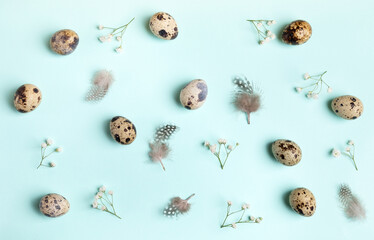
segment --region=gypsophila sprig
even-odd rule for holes
[[[165,208],[163,212],[164,216],[171,217],[176,217],[180,214],[182,214],[186,213],[190,210],[191,206],[191,205],[188,201],[196,194],[193,194],[188,197],[189,198],[183,199],[179,198],[181,197],[176,197],[172,198],[170,202]]]
[[[277,23],[276,22],[275,20],[246,20],[252,23],[256,30],[258,34],[258,42],[261,46],[262,45],[276,38],[276,36],[274,33],[270,31],[268,27]]]
[[[234,78],[233,82],[236,86],[237,90],[234,97],[234,104],[237,110],[244,112],[247,116],[247,123],[250,124],[250,114],[259,110],[261,106],[261,102],[260,91],[258,88],[255,88],[253,83],[249,82],[245,76],[242,77],[238,76]]]
[[[177,126],[171,124],[167,124],[157,129],[153,141],[149,143],[150,149],[149,155],[150,159],[154,162],[159,162],[161,165],[164,171],[165,171],[165,167],[162,161],[163,159],[167,158],[171,150],[169,145],[167,142],[172,135],[178,130]]]
[[[332,88],[323,80],[323,76],[328,72],[326,71],[321,74],[311,76],[307,73],[304,74],[304,79],[313,81],[313,83],[305,87],[296,87],[296,91],[299,93],[300,93],[305,89],[309,89],[306,95],[307,98],[312,99],[318,99],[320,94],[322,90],[324,85],[327,86],[327,92],[330,93],[332,92]]]
[[[239,143],[234,144],[236,145],[228,145],[226,139],[218,139],[218,152],[217,149],[217,145],[215,144],[212,145],[207,141],[204,142],[204,146],[208,148],[211,152],[212,154],[216,156],[220,164],[221,169],[224,169],[224,167],[232,151],[234,151],[239,144]],[[224,148],[224,152],[223,150]],[[222,154],[221,152],[222,150]]]
[[[356,170],[358,171],[358,168],[355,159],[355,145],[353,141],[351,140],[350,139],[347,143],[347,146],[343,152],[343,154],[351,159],[354,165]],[[339,150],[334,148],[332,151],[332,155],[337,158],[341,156],[342,152]]]
[[[245,216],[246,211],[249,209],[250,205],[248,204],[243,204],[240,210],[235,211],[231,212],[232,201],[227,201],[227,209],[226,216],[223,222],[220,227],[223,228],[228,227],[237,228],[237,224],[248,223],[259,223],[264,219],[261,217]],[[231,215],[236,215],[240,216],[237,220],[231,223],[226,223]]]
[[[113,195],[113,191],[112,190],[106,191],[106,187],[104,186],[103,186],[99,188],[99,190],[95,196],[92,205],[93,208],[109,213],[115,216],[120,219],[121,219],[121,217],[117,215],[116,211],[114,207]]]
[[[98,27],[99,30],[103,30],[106,29],[111,30],[111,33],[107,34],[109,35],[104,35],[99,37],[99,40],[104,43],[107,42],[111,42],[111,41],[114,37],[117,41],[121,42],[120,43],[119,47],[115,48],[115,51],[118,53],[122,53],[123,49],[123,36],[129,25],[135,18],[135,16],[131,21],[126,24],[116,28],[108,27],[107,27],[100,25]]]
[[[340,202],[343,208],[345,214],[347,218],[354,220],[362,220],[366,218],[366,213],[365,209],[358,198],[354,195],[348,185],[343,184],[339,187],[339,191],[338,194]]]
[[[44,164],[44,160],[54,153],[61,153],[62,151],[62,147],[60,147],[56,148],[48,153],[47,154],[47,149],[52,146],[54,142],[52,139],[48,138],[46,141],[41,144],[41,159],[40,163],[37,168],[38,170],[41,166],[48,167],[55,167],[56,165],[56,163],[55,162],[51,162],[48,164]]]

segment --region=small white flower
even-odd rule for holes
[[[103,196],[103,192],[98,192],[96,196],[99,198],[102,198]]]
[[[100,197],[97,195],[95,195],[94,199],[95,198],[97,201]]]
[[[211,144],[207,141],[205,141],[204,144],[204,146],[208,146],[207,147]]]
[[[267,25],[269,25],[269,26],[273,24],[272,21],[267,21]]]
[[[53,139],[48,138],[46,142],[48,146],[49,145],[52,145],[54,143]]]
[[[330,86],[327,90],[328,93],[331,93],[333,90]]]
[[[267,30],[266,33],[266,35],[270,37],[273,33],[269,30]]]
[[[335,149],[332,150],[332,155],[337,158],[338,157],[340,157],[341,156],[341,152],[339,150]]]
[[[260,23],[259,21],[256,25],[258,26],[256,27],[261,27],[262,25],[261,21]]]
[[[249,204],[243,204],[242,207],[243,211],[244,210],[249,208]]]
[[[260,223],[262,220],[262,218],[260,217],[255,220],[256,223]]]
[[[107,42],[107,38],[105,36],[101,36],[100,35],[99,40],[104,43],[105,42]]]
[[[353,146],[354,144],[355,143],[351,140],[349,140],[348,142],[348,146],[349,145]]]
[[[122,37],[121,36],[117,36],[116,39],[117,41],[121,41],[122,39]]]
[[[227,203],[230,207],[232,204],[232,202],[231,201],[227,201]]]
[[[99,30],[103,30],[104,28],[104,26],[103,25],[99,25],[98,28]]]
[[[57,165],[53,162],[50,162],[50,167],[55,167]]]
[[[210,150],[212,153],[216,153],[216,147],[217,147],[215,143],[214,145],[212,145],[210,146]]]
[[[276,22],[277,21],[273,20],[271,21],[272,25],[276,24]]]
[[[62,152],[63,150],[63,148],[61,147],[59,147],[54,150],[57,152]]]
[[[103,205],[101,208],[102,211],[105,211],[106,209],[105,205],[104,207]]]
[[[271,39],[275,39],[276,37],[276,35],[275,34],[271,34],[270,37]]]
[[[304,74],[304,79],[306,80],[310,78],[310,75],[307,73]]]
[[[44,141],[41,145],[42,148],[46,148],[47,146],[47,145]]]
[[[105,192],[106,191],[106,187],[105,186],[101,186],[99,189],[100,192]]]
[[[234,224],[231,224],[232,228],[236,229],[237,227],[236,223],[232,223]]]
[[[310,98],[308,99],[312,98],[313,95],[312,92],[309,91],[306,96],[308,97],[306,98]]]
[[[258,43],[261,45],[262,45],[266,42],[263,40],[262,40]]]
[[[346,152],[350,152],[351,148],[350,147],[346,147],[345,150]]]
[[[218,139],[218,143],[221,144],[226,144],[227,142],[227,140],[225,139]]]
[[[255,217],[251,216],[248,218],[252,221],[255,221]]]
[[[108,193],[109,195],[113,195],[113,191],[111,190],[109,190]]]
[[[297,86],[296,90],[298,93],[302,92],[302,88],[298,87]]]
[[[97,201],[94,201],[92,205],[93,208],[97,208],[98,206],[98,205]]]
[[[271,40],[270,37],[266,37],[265,40],[265,42],[269,42]]]
[[[122,53],[123,50],[122,47],[119,47],[114,50],[118,53]]]
[[[312,94],[313,99],[318,99],[319,98],[319,94],[314,93],[313,96]]]
[[[228,150],[232,150],[233,148],[233,146],[232,145],[228,145],[227,149],[228,147]]]

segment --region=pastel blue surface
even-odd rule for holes
[[[369,239],[374,236],[373,149],[373,77],[374,35],[372,31],[374,2],[368,0],[258,1],[233,0],[229,1],[131,1],[109,0],[8,1],[2,0],[0,4],[1,42],[0,94],[1,134],[0,150],[1,156],[0,178],[2,187],[0,223],[1,239],[178,239],[315,239]],[[278,34],[286,24],[299,18],[309,21],[313,28],[313,37],[303,46],[288,46],[277,39],[259,47],[255,30],[246,19],[275,19],[278,23],[270,28]],[[235,111],[231,103],[234,87],[231,80],[235,74],[244,74],[262,89],[264,107],[252,116],[252,124],[248,126],[244,114]],[[148,159],[148,143],[157,127],[165,123],[174,123],[181,128],[171,141],[172,155],[170,160],[165,160],[166,172]],[[209,93],[206,103],[197,111],[187,111],[176,101],[180,88],[196,77],[208,81]],[[348,183],[365,205],[368,219],[363,222],[351,222],[344,217],[337,198],[337,189],[340,183]],[[298,143],[303,151],[303,159],[296,167],[286,167],[275,161],[269,151],[269,144],[279,138],[288,138]],[[364,116],[354,121],[341,120],[328,108],[331,98],[346,94],[356,95],[364,102]],[[166,11],[176,19],[181,32],[175,41],[164,41],[153,36],[147,28],[148,20],[157,11]],[[36,84],[43,93],[42,103],[33,113],[21,114],[13,108],[12,97],[17,88],[24,83]],[[233,201],[235,209],[245,202],[251,203],[250,213],[265,218],[261,224],[244,224],[235,229],[219,227],[225,215],[227,199]],[[287,193],[297,187],[308,187],[317,198],[317,211],[313,217],[305,218],[293,212],[287,202]],[[112,70],[116,80],[105,99],[96,105],[83,100],[94,73],[102,69]],[[325,80],[335,89],[332,94],[322,93],[319,100],[309,100],[294,91],[295,86],[304,86],[303,73],[317,74],[326,70]],[[137,126],[137,139],[130,146],[121,146],[112,139],[108,130],[109,120],[116,115],[126,116]],[[75,52],[68,56],[59,56],[49,50],[48,41],[53,33],[64,28],[74,29],[80,35],[80,42]],[[62,194],[70,201],[71,209],[67,215],[54,219],[43,216],[37,208],[40,197],[51,192]],[[102,34],[96,25],[118,26],[126,23],[133,17],[137,17],[126,32],[123,55],[114,53],[116,42],[102,44],[96,38]],[[221,170],[216,159],[201,143],[206,140],[211,142],[222,137],[241,144],[232,154],[225,169]],[[118,213],[122,216],[122,220],[89,207],[98,188],[102,184],[113,190]],[[162,217],[162,209],[172,196],[186,197],[195,192],[191,211],[177,220]],[[40,156],[40,143],[49,136],[65,151],[50,158],[58,165],[54,169],[43,168],[36,170]],[[348,158],[331,158],[330,151],[334,146],[343,150],[349,138],[356,142],[358,173]]]

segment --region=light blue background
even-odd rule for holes
[[[368,239],[372,237],[374,198],[373,187],[373,85],[373,2],[368,0],[260,1],[233,0],[229,1],[130,1],[110,0],[0,1],[1,46],[0,89],[1,139],[0,146],[1,160],[0,175],[2,194],[1,198],[0,231],[2,239],[175,239],[300,239]],[[313,26],[313,37],[303,46],[288,46],[277,40],[259,47],[254,28],[245,19],[277,19],[277,24],[270,28],[277,33],[292,20],[305,19]],[[236,74],[244,74],[259,85],[263,92],[263,109],[252,115],[252,124],[248,127],[244,114],[236,112],[231,104],[234,87],[230,79]],[[148,143],[157,127],[164,123],[175,123],[181,128],[171,141],[173,152],[170,160],[165,160],[166,172],[148,160]],[[175,99],[181,87],[194,78],[206,79],[209,87],[209,95],[203,107],[195,111],[184,110]],[[340,183],[348,183],[367,208],[367,222],[351,222],[344,217],[337,198],[337,188]],[[275,161],[269,152],[269,143],[279,138],[288,138],[298,143],[303,151],[303,159],[296,167],[286,167]],[[335,116],[329,108],[329,100],[343,94],[353,94],[363,101],[365,108],[364,116],[354,121],[346,121]],[[250,214],[264,217],[263,223],[241,225],[236,229],[219,229],[226,210],[226,200],[232,200],[236,209],[245,201],[251,204]],[[159,11],[169,12],[177,21],[181,33],[175,41],[163,41],[153,36],[147,27],[149,17]],[[295,187],[308,187],[317,198],[317,212],[312,218],[304,218],[293,212],[287,204],[287,193]],[[15,90],[24,83],[36,84],[43,92],[42,104],[33,112],[23,115],[14,110],[12,99]],[[98,104],[86,103],[84,99],[94,73],[101,69],[113,70],[116,81],[106,98]],[[335,89],[332,94],[323,93],[318,101],[309,100],[294,91],[294,87],[306,84],[302,79],[303,73],[317,74],[327,70],[325,80]],[[80,35],[80,42],[76,51],[70,56],[59,56],[49,51],[48,40],[54,32],[64,28],[73,29]],[[108,130],[109,119],[117,115],[128,117],[136,126],[139,134],[130,146],[121,146],[111,139]],[[71,202],[69,214],[52,220],[40,214],[37,205],[40,197],[51,192],[62,194]],[[204,140],[213,141],[221,137],[240,143],[223,172],[212,154],[200,145]],[[123,55],[114,53],[115,42],[103,44],[96,39],[103,33],[96,29],[98,24],[117,26],[128,22],[133,17],[137,18],[126,31]],[[117,209],[123,220],[90,208],[96,189],[102,184],[113,190]],[[196,192],[191,211],[177,220],[165,219],[160,212],[172,196],[186,197]],[[54,169],[43,168],[36,170],[40,156],[40,143],[47,137],[52,137],[65,151],[50,158],[58,164]],[[344,149],[347,139],[355,140],[357,148],[358,173],[348,158],[335,159],[330,156],[331,147]]]

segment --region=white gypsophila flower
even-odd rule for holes
[[[105,211],[106,209],[105,205],[104,207],[103,205],[101,208],[102,211]]]
[[[63,148],[61,147],[59,147],[54,150],[57,152],[62,152],[63,150]]]
[[[269,26],[273,24],[272,21],[267,21],[267,25],[269,25]]]
[[[92,205],[93,208],[97,208],[98,206],[98,202],[96,201],[94,201]]]
[[[114,50],[118,53],[122,53],[123,50],[122,47],[119,47]]]
[[[113,195],[113,191],[111,190],[109,190],[108,193],[109,195]]]
[[[46,142],[48,146],[49,145],[52,145],[54,143],[53,139],[49,138],[48,138]]]
[[[260,217],[255,220],[256,223],[260,223],[262,220],[262,218]]]
[[[355,143],[351,140],[349,140],[348,142],[348,146],[349,145],[353,146],[354,144]]]
[[[351,148],[350,147],[346,147],[345,150],[346,152],[350,152]]]
[[[95,195],[94,199],[98,200],[100,197],[97,195]]]
[[[338,157],[340,157],[341,156],[341,152],[339,150],[335,149],[332,150],[332,155],[337,158]]]
[[[222,139],[218,139],[218,143],[221,144],[226,144],[227,142],[227,140],[225,139],[220,138]]]
[[[304,74],[304,79],[306,80],[310,78],[310,75],[307,73]]]
[[[277,21],[273,20],[271,21],[272,25],[276,24],[276,22]]]
[[[105,42],[107,42],[107,38],[105,36],[101,36],[100,35],[99,40],[104,43]]]
[[[306,97],[310,99],[310,97],[311,99],[313,95],[312,92],[308,92],[306,96]]]
[[[234,224],[231,224],[232,228],[235,228],[233,229],[237,228],[237,227],[236,223],[232,223]]]
[[[252,221],[255,221],[255,217],[251,216],[248,218]]]
[[[42,148],[46,148],[47,146],[47,145],[44,141],[41,145]]]
[[[265,42],[269,42],[271,40],[270,37],[266,37],[265,40]]]
[[[215,143],[214,145],[212,145],[210,146],[210,150],[212,153],[216,153],[216,147],[217,147]]]
[[[266,42],[263,40],[262,40],[258,43],[261,45],[262,45]]]
[[[96,196],[98,196],[98,198],[102,198],[103,196],[103,192],[98,192]]]
[[[228,147],[228,150],[232,150],[233,148],[233,146],[232,145],[228,145],[227,149]]]
[[[257,27],[261,27],[262,25],[261,21],[260,23],[259,21],[257,24]]]
[[[50,162],[50,167],[55,167],[57,165],[53,162]]]
[[[99,189],[100,192],[105,192],[106,191],[106,187],[105,186],[101,186]]]
[[[230,207],[232,204],[232,202],[231,201],[227,201],[227,203]]]
[[[117,41],[121,41],[122,39],[122,37],[121,36],[117,36],[116,39]]]
[[[313,96],[312,94],[313,99],[318,99],[319,98],[319,94],[314,93]]]
[[[327,90],[328,93],[332,93],[333,90],[330,86]]]
[[[297,86],[296,90],[298,93],[302,92],[302,88],[298,87]]]
[[[211,144],[207,141],[205,141],[204,144],[204,146],[209,146]]]
[[[103,25],[99,25],[98,28],[99,30],[103,30],[104,29]]]
[[[248,209],[248,205],[247,204],[243,204],[242,207],[243,210]]]
[[[269,30],[267,30],[266,33],[266,34],[269,38],[273,33]]]

